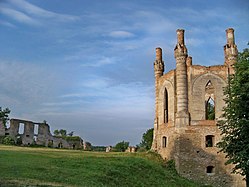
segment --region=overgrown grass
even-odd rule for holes
[[[88,187],[95,186],[97,187],[106,186],[110,187],[115,186],[136,186],[143,187],[147,186],[186,187],[200,187],[200,185],[194,183],[177,175],[173,167],[169,167],[167,168],[160,157],[152,153],[110,153],[88,152],[69,150],[63,150],[44,148],[33,148],[9,146],[0,145],[0,186],[84,186]]]

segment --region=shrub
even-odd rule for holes
[[[16,140],[16,145],[18,145],[18,146],[22,145],[22,139],[19,135]]]
[[[9,136],[7,136],[3,139],[2,143],[8,145],[15,145],[15,143],[14,139]]]
[[[0,136],[0,144],[3,143],[3,138],[4,140],[5,136]]]
[[[123,152],[128,148],[129,144],[129,142],[122,141],[122,142],[117,143],[114,148],[117,152]]]

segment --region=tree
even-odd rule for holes
[[[213,103],[209,103],[208,101],[207,106],[207,115],[206,113],[207,117],[206,119],[209,120],[214,120],[215,118],[215,111],[214,104]]]
[[[67,136],[67,131],[64,129],[59,129],[61,130],[56,129],[55,131],[54,129],[54,135],[57,136]]]
[[[235,65],[235,75],[230,76],[228,85],[224,91],[226,98],[225,100],[226,106],[224,109],[223,115],[224,119],[219,122],[219,128],[221,131],[222,139],[217,145],[226,155],[228,159],[226,164],[234,164],[233,173],[238,173],[245,177],[247,187],[249,186],[249,49],[244,49],[242,53],[239,52],[238,61]]]
[[[57,128],[55,131],[54,129],[54,134],[55,136],[59,136],[60,134],[59,130]]]
[[[129,142],[122,141],[122,142],[117,143],[114,148],[115,148],[116,151],[123,152],[128,148],[129,144]]]
[[[60,129],[59,131],[61,136],[66,136],[67,135],[67,131],[64,129]]]
[[[14,139],[9,136],[7,136],[3,139],[2,143],[8,145],[15,145],[15,143]]]
[[[9,119],[9,115],[11,111],[10,110],[9,108],[2,109],[0,106],[0,119],[3,123],[3,124],[6,129],[6,124]]]
[[[147,150],[150,150],[152,145],[153,139],[153,133],[154,129],[152,128],[150,129],[149,129],[143,134],[142,139],[142,140],[139,146]]]

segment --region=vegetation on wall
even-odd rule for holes
[[[55,131],[54,129],[54,136],[58,138],[62,138],[66,140],[67,141],[80,141],[81,139],[81,137],[77,136],[73,136],[73,131],[68,134],[67,135],[67,131],[64,129],[59,129],[61,130],[56,129]]]
[[[245,177],[248,187],[249,185],[249,49],[244,49],[242,53],[239,52],[238,61],[235,65],[235,74],[230,76],[229,83],[225,90],[226,99],[225,100],[226,106],[223,114],[224,120],[219,122],[219,127],[222,133],[222,140],[218,143],[218,147],[220,147],[222,152],[226,153],[227,160],[226,164],[234,164],[235,166],[233,170],[234,173],[238,173]]]
[[[66,136],[67,135],[67,131],[64,129],[59,129],[61,130],[56,129],[55,131],[54,129],[54,135],[57,136]]]

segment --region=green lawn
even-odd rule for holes
[[[33,148],[9,146],[0,145],[0,186],[84,186],[89,187],[94,186],[98,187],[105,186],[111,187],[114,186],[137,186],[141,187],[146,186],[150,187],[154,186],[177,187],[200,187],[200,185],[194,183],[177,175],[174,169],[166,168],[163,164],[159,157],[154,154],[144,153],[111,153],[89,152],[69,150],[64,150],[45,148]]]

